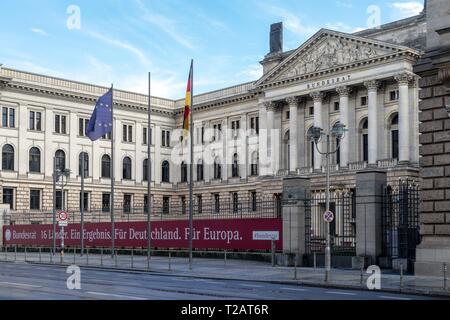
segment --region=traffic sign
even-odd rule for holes
[[[58,223],[59,227],[67,227],[68,225],[68,221],[66,220],[60,220]]]
[[[63,211],[62,211],[58,213],[58,220],[61,221],[66,221],[68,219],[68,215],[67,212]]]
[[[334,213],[330,211],[326,211],[323,216],[323,217],[325,221],[326,222],[331,223],[334,219]]]

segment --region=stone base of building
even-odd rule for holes
[[[447,237],[439,237],[427,238],[423,239],[422,243],[418,246],[416,251],[415,274],[417,276],[431,276],[442,277],[444,273],[444,264],[448,265],[448,269],[447,274],[450,269],[450,237],[446,236]]]

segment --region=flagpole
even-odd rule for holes
[[[115,172],[114,167],[115,169],[114,162],[115,164],[114,157],[114,139],[115,135],[114,124],[114,105],[113,88],[113,84],[111,84],[111,116],[112,120],[111,139],[111,195],[110,202],[111,224],[111,240],[112,238],[111,247],[111,252],[113,259],[115,255],[115,232],[114,211],[114,198]]]
[[[80,237],[81,239],[81,254],[79,255],[83,256],[84,250],[84,204],[85,206],[84,199],[84,179],[85,173],[84,175],[85,169],[85,155],[84,151],[82,151],[81,156],[81,206],[80,210],[81,218],[81,225],[80,229],[81,233]]]
[[[193,124],[193,111],[194,107],[193,102],[193,97],[194,93],[193,88],[193,59],[191,59],[190,81],[191,85],[190,102],[190,114],[189,112],[190,120],[190,172],[189,195],[189,269],[192,270],[193,250],[193,157],[193,139],[194,135]]]
[[[147,248],[148,258],[147,256],[148,268],[149,268],[150,259],[151,257],[151,212],[152,208],[151,199],[151,162],[152,164],[151,157],[151,133],[150,135],[151,129],[151,74],[149,71],[148,76],[148,116],[147,139],[147,151],[148,155],[147,166],[147,221],[147,230],[148,236],[147,234],[148,239]]]

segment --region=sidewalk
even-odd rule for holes
[[[155,272],[167,275],[176,276],[206,278],[217,280],[232,280],[265,282],[296,285],[325,287],[360,290],[368,290],[366,282],[370,274],[364,273],[361,282],[361,270],[352,270],[332,269],[330,282],[325,283],[324,269],[276,267],[272,267],[270,263],[244,260],[231,260],[203,258],[193,258],[193,269],[189,271],[188,258],[172,258],[157,256],[153,256],[150,261],[150,269],[148,269],[147,258],[143,256],[131,256],[125,255],[117,256],[117,260],[108,255],[75,255],[68,253],[61,259],[59,255],[52,256],[48,253],[39,254],[35,253],[17,253],[9,252],[7,256],[4,252],[0,252],[0,262],[21,262],[34,263],[64,265],[70,265],[74,264],[83,267],[110,269],[126,272]],[[382,269],[381,280],[381,291],[388,292],[440,296],[450,298],[450,289],[444,290],[444,278],[430,277],[417,277],[405,274],[402,281],[399,274],[391,273]]]

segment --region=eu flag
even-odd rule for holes
[[[106,94],[99,98],[96,104],[93,112],[87,127],[86,128],[86,134],[93,142],[99,139],[104,135],[112,132],[113,124],[112,112],[113,102],[113,89],[111,88]]]

